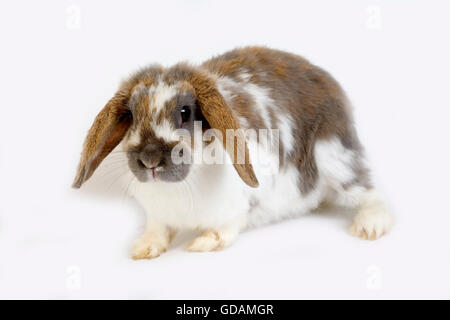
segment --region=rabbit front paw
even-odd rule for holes
[[[148,235],[144,235],[138,239],[134,244],[131,252],[132,258],[136,260],[141,259],[150,259],[158,257],[168,249],[169,242],[166,238],[162,236]]]
[[[219,231],[207,231],[200,236],[196,238],[191,242],[187,245],[187,250],[193,252],[199,252],[214,251],[219,250],[225,248],[229,246],[233,243],[239,233],[234,230],[221,230]]]

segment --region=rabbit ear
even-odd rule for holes
[[[220,131],[223,138],[222,143],[232,159],[233,164],[238,174],[245,183],[251,187],[257,188],[259,183],[254,172],[252,164],[250,163],[248,147],[243,133],[231,110],[227,105],[223,97],[214,86],[208,80],[198,79],[190,79],[195,89],[198,102],[202,113],[212,128]],[[240,145],[238,141],[244,141],[243,145],[245,154],[245,161],[239,161],[238,153]],[[236,136],[229,142],[226,132],[228,129],[232,129]]]
[[[83,183],[90,178],[93,173],[102,161],[120,142],[126,133],[131,124],[132,120],[131,116],[127,108],[128,93],[119,91],[109,101],[97,116],[86,137],[76,175],[72,186],[79,189]]]

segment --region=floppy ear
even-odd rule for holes
[[[258,188],[259,183],[254,172],[252,164],[250,163],[248,147],[244,137],[238,123],[233,114],[231,109],[227,105],[223,97],[214,86],[208,80],[190,79],[196,91],[198,103],[203,114],[211,127],[220,131],[223,137],[222,144],[229,154],[233,162],[233,164],[238,174],[245,183],[251,187]],[[243,141],[244,145],[245,159],[244,163],[238,163],[238,140]],[[237,139],[233,138],[231,149],[227,142],[226,133],[227,129],[233,129],[236,134]]]
[[[126,133],[131,124],[132,119],[127,107],[128,93],[119,91],[109,101],[97,116],[86,137],[76,175],[72,186],[79,189],[83,183],[90,178],[93,173],[102,161],[120,142]]]

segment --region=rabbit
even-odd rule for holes
[[[112,150],[119,146],[126,155],[128,168],[139,183],[132,195],[146,211],[146,226],[144,234],[135,242],[131,254],[133,259],[148,259],[158,257],[166,250],[177,231],[183,229],[199,230],[201,234],[187,245],[187,250],[194,252],[213,251],[229,247],[243,230],[311,212],[323,203],[330,203],[355,209],[356,214],[349,233],[359,238],[374,240],[388,232],[394,224],[394,217],[385,200],[373,185],[362,147],[355,130],[350,104],[343,90],[330,74],[297,55],[265,47],[254,46],[235,49],[195,66],[184,62],[168,68],[155,64],[139,70],[122,83],[115,94],[97,116],[85,139],[73,187],[80,188]],[[210,147],[222,162],[191,161],[200,154],[198,145],[204,151]],[[268,140],[247,132],[267,131]],[[236,134],[230,139],[224,138],[230,131]]]

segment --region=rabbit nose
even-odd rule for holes
[[[162,155],[159,151],[152,148],[145,148],[139,155],[137,159],[138,165],[143,168],[153,169],[161,165],[162,163]]]
[[[161,158],[149,157],[142,156],[137,159],[139,166],[144,167],[148,169],[153,169],[161,165]]]

